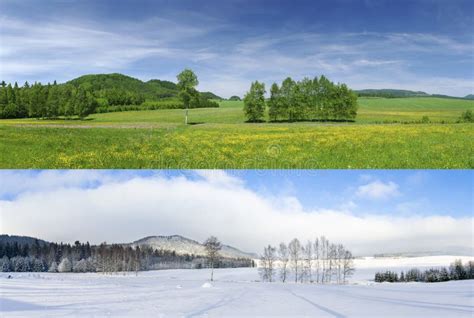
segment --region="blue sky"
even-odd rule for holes
[[[474,193],[473,172],[468,170],[227,170],[226,174],[241,181],[244,187],[263,196],[274,198],[290,196],[296,198],[305,210],[323,209],[347,209],[354,213],[362,214],[403,215],[411,214],[424,215],[447,215],[455,217],[468,217],[473,215],[473,199]],[[95,189],[109,183],[125,182],[136,178],[153,179],[159,177],[170,179],[182,176],[192,181],[204,179],[201,174],[192,170],[83,170],[79,171],[63,170],[53,171],[43,170],[5,171],[0,171],[0,177],[3,181],[0,187],[0,199],[13,201],[24,194],[68,188],[83,189]],[[380,187],[382,194],[378,195],[374,194]],[[371,187],[365,192],[359,192],[365,187]],[[214,173],[218,176],[223,172],[219,170]],[[213,175],[213,171],[207,171],[206,174]]]
[[[395,252],[434,252],[472,255],[473,223],[473,171],[409,170],[314,171],[310,170],[202,170],[188,171],[164,170],[158,171],[136,170],[2,170],[0,174],[0,233],[33,236],[52,241],[73,242],[77,239],[93,243],[108,242],[129,242],[145,236],[178,234],[201,241],[211,234],[217,235],[222,241],[249,251],[258,251],[267,243],[275,244],[296,237],[305,240],[322,235],[347,245],[358,255]]]
[[[473,2],[457,0],[390,1],[356,0],[315,1],[248,1],[240,0],[218,1],[89,1],[60,0],[50,1],[26,0],[22,1],[0,0],[1,40],[0,56],[1,60],[0,77],[7,81],[63,81],[88,73],[120,72],[146,80],[153,78],[174,80],[177,73],[185,67],[192,67],[200,78],[200,90],[211,90],[225,97],[235,94],[241,95],[248,89],[250,82],[257,79],[269,84],[289,76],[299,79],[324,74],[338,82],[345,82],[355,89],[368,88],[399,88],[462,96],[472,93],[474,85]]]

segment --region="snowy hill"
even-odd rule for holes
[[[149,246],[155,249],[174,251],[178,254],[183,254],[206,255],[204,247],[202,244],[194,240],[178,235],[174,235],[170,236],[152,236],[146,237],[129,244],[133,247],[140,246]],[[256,258],[258,255],[241,251],[234,247],[223,244],[220,253],[221,257],[232,258]]]

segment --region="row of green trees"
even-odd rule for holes
[[[117,87],[108,88],[94,87],[95,82],[85,81],[79,83],[75,80],[64,84],[57,84],[56,81],[52,84],[43,85],[39,82],[31,85],[27,82],[21,88],[17,83],[8,85],[3,81],[0,85],[0,118],[44,118],[71,117],[76,116],[82,119],[95,112],[100,112],[159,109],[219,107],[218,103],[208,99],[207,94],[201,94],[194,88],[197,84],[197,78],[191,70],[185,70],[182,74],[189,76],[191,72],[191,79],[185,78],[178,78],[180,81],[179,85],[175,85],[179,90],[180,101],[177,97],[146,100],[145,95],[135,90],[128,90]]]
[[[357,114],[357,95],[344,84],[336,84],[330,81],[323,74],[320,78],[316,77],[313,79],[305,78],[300,81],[295,81],[289,77],[282,82],[280,87],[276,82],[271,86],[269,99],[265,100],[265,84],[257,81],[253,82],[249,91],[244,98],[244,112],[248,121],[253,122],[264,121],[266,107],[268,107],[269,121],[350,121],[354,120]]]
[[[0,118],[55,118],[59,116],[71,117],[76,116],[83,118],[94,112],[97,106],[97,101],[87,89],[81,86],[75,87],[72,85],[57,85],[55,81],[54,84],[43,85],[40,83],[36,83],[30,86],[27,81],[23,87],[19,87],[16,82],[13,86],[2,81],[0,89]]]

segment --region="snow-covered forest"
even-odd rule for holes
[[[417,268],[413,268],[405,272],[401,270],[400,274],[394,271],[376,272],[374,280],[376,282],[426,282],[430,283],[437,282],[444,282],[452,280],[461,280],[474,279],[474,261],[470,260],[463,264],[461,260],[459,259],[451,263],[449,267],[431,268],[423,271]]]
[[[133,246],[121,244],[110,244],[91,245],[87,242],[83,243],[76,241],[73,245],[62,243],[48,243],[35,239],[32,244],[23,244],[16,242],[0,242],[0,269],[4,272],[97,272],[109,273],[122,272],[136,272],[145,270],[168,269],[196,269],[208,267],[208,259],[205,255],[181,254],[173,250],[157,249],[147,245],[139,246]],[[213,267],[217,268],[236,267],[247,267],[255,265],[251,258],[236,257],[220,257]]]

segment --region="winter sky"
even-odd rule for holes
[[[324,235],[332,241],[346,243],[358,256],[384,252],[417,252],[436,251],[455,254],[472,254],[473,230],[473,171],[403,170],[338,171],[270,170],[238,171],[201,170],[197,171],[75,170],[62,171],[58,170],[35,171],[5,170],[0,172],[0,233],[32,236],[52,241],[72,242],[79,240],[93,243],[108,242],[130,242],[149,235],[167,235],[178,234],[201,241],[210,235],[216,235],[224,242],[247,251],[259,252],[265,244],[275,244],[296,237],[305,240]]]
[[[235,94],[241,95],[248,89],[250,82],[257,79],[269,84],[289,76],[299,79],[324,74],[334,81],[347,83],[353,88],[398,88],[461,96],[473,93],[474,81],[474,47],[473,38],[474,2],[470,0],[330,0],[324,1],[302,0],[283,1],[241,0],[164,1],[154,0],[105,0],[101,1],[89,0],[0,0],[0,79],[10,82],[68,80],[84,74],[119,72],[146,80],[157,78],[175,81],[176,74],[187,66],[195,70],[200,80],[199,90],[210,90],[225,97]]]

